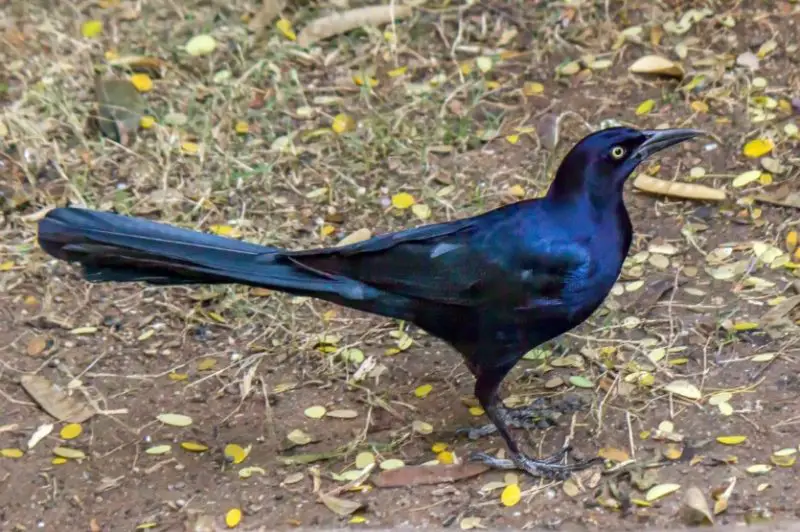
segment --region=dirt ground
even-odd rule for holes
[[[211,530],[224,528],[230,510],[241,510],[240,530],[334,527],[437,528],[657,529],[688,526],[707,514],[719,525],[791,522],[798,517],[795,455],[800,439],[797,312],[800,263],[797,248],[800,98],[799,3],[788,1],[414,1],[411,13],[388,24],[351,29],[301,48],[284,25],[256,18],[260,2],[89,1],[80,3],[0,2],[0,147],[0,530]],[[643,175],[723,190],[722,202],[625,191],[637,236],[617,288],[589,322],[521,362],[503,385],[510,404],[544,401],[554,411],[539,431],[516,432],[532,451],[547,455],[569,441],[579,457],[603,455],[606,464],[558,484],[492,471],[452,482],[413,486],[420,465],[435,460],[463,464],[472,450],[503,451],[499,437],[471,441],[456,430],[486,423],[471,395],[473,379],[454,350],[414,327],[315,301],[235,286],[165,288],[85,283],[73,266],[51,260],[36,246],[36,223],[46,208],[69,203],[122,212],[293,249],[332,245],[359,229],[379,233],[466,216],[545,191],[560,157],[589,130],[612,125],[700,127],[714,136],[669,151],[639,168]],[[135,70],[146,108],[107,139],[90,123],[98,98],[93,76],[127,79]],[[25,391],[20,379],[41,376],[75,401],[98,409],[74,438]],[[367,5],[363,2],[290,2],[280,13],[298,35],[319,16]],[[665,76],[630,73],[629,66],[650,53],[674,62]],[[217,48],[207,55],[190,56],[185,43],[197,35],[213,35]],[[402,487],[380,487],[394,458],[407,465]],[[179,427],[157,420],[162,413],[189,416],[192,424]],[[396,208],[401,191],[414,196],[415,208]],[[54,462],[58,446],[84,455]],[[577,412],[557,412],[576,397],[584,406]],[[509,483],[521,487],[521,501],[508,501]],[[354,480],[369,458],[377,465]],[[315,405],[336,416],[313,417]]]

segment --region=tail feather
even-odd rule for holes
[[[272,247],[263,246],[167,225],[142,219],[78,208],[58,208],[49,212],[39,224],[38,239],[40,246],[49,254],[59,259],[82,263],[86,279],[94,282],[113,281],[141,281],[153,284],[236,283],[273,288],[292,293],[310,295],[327,299],[363,295],[363,285],[350,279],[321,275],[297,266],[285,251]]]

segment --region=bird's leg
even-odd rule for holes
[[[507,408],[499,404],[497,407],[499,415],[510,428],[533,429],[545,429],[551,426],[557,425],[557,421],[560,414],[566,414],[580,410],[582,406],[578,398],[570,398],[556,402],[551,402],[543,398],[538,398],[532,404],[513,408]],[[479,427],[471,427],[459,429],[455,432],[465,434],[471,439],[477,439],[497,432],[497,427],[492,423]]]
[[[542,459],[530,457],[524,454],[510,434],[507,421],[508,413],[503,414],[497,395],[497,390],[508,369],[483,372],[478,375],[475,388],[475,394],[490,420],[506,443],[511,459],[500,459],[484,453],[475,453],[471,456],[472,460],[482,462],[494,468],[505,469],[521,469],[533,476],[556,479],[566,479],[572,471],[585,469],[596,463],[596,459],[570,464],[564,464],[558,463],[571,451],[568,446],[553,455]]]

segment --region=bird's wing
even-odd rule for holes
[[[474,218],[449,223],[432,225],[386,235],[343,248],[293,253],[288,257],[298,265],[322,274],[347,277],[400,296],[452,305],[475,306],[502,302],[504,306],[516,305],[526,307],[539,301],[551,303],[558,300],[565,283],[576,270],[580,269],[587,259],[575,246],[556,244],[543,238],[532,245],[523,245],[513,230],[513,220]]]

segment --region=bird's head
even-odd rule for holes
[[[655,153],[704,133],[700,130],[688,129],[640,130],[626,127],[613,127],[596,132],[582,139],[567,155],[562,162],[548,194],[555,197],[565,197],[586,193],[597,199],[601,199],[616,196],[621,197],[622,188],[626,180],[637,166],[644,160]]]

